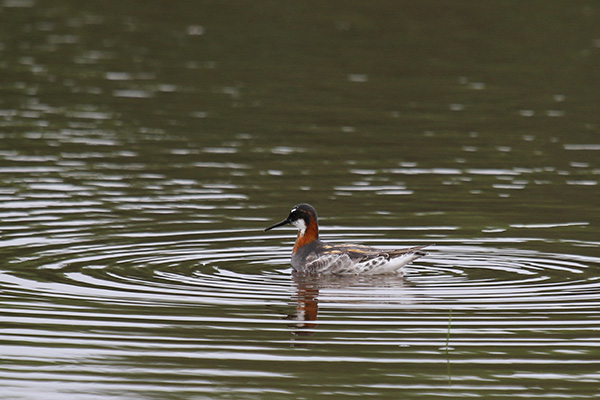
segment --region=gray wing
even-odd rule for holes
[[[312,254],[307,257],[306,262],[306,268],[307,272],[315,274],[321,274],[325,273],[330,274],[335,274],[352,273],[350,272],[345,272],[348,268],[354,264],[353,260],[346,253],[341,253],[337,254],[322,254],[318,256]]]
[[[335,252],[317,255],[313,254],[309,255],[306,260],[306,271],[310,273],[319,274],[382,274],[397,273],[403,266],[424,255],[423,252],[418,251],[421,247],[412,248],[392,251],[388,252],[382,251],[378,253],[370,253],[357,251],[352,253]]]

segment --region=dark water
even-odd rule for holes
[[[5,399],[245,399],[370,397],[375,398],[597,398],[600,381],[600,191],[600,6],[594,1],[404,2],[327,2],[65,1],[5,0],[0,3],[0,392]],[[430,254],[407,267],[405,276],[306,278],[292,276],[288,260],[295,233],[290,229],[264,233],[261,229],[281,219],[298,202],[310,202],[319,210],[323,238],[333,242],[356,242],[390,248],[430,243]]]

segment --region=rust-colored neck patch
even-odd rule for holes
[[[295,244],[293,248],[292,254],[294,254],[302,247],[318,239],[318,227],[311,215],[311,217],[303,235],[299,230]]]

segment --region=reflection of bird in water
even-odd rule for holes
[[[292,266],[296,272],[315,274],[385,274],[398,272],[401,267],[426,254],[420,250],[427,246],[421,246],[392,250],[384,250],[366,246],[351,244],[326,244],[318,239],[318,224],[316,211],[310,204],[299,204],[293,207],[286,219],[265,229],[266,231],[282,225],[291,224],[298,228],[298,235],[292,253]]]
[[[302,279],[294,279],[296,285],[296,294],[294,298],[296,301],[296,309],[294,314],[288,315],[287,319],[293,320],[297,321],[296,326],[299,329],[294,333],[300,336],[309,336],[315,333],[313,330],[317,326],[316,322],[318,313],[318,303],[319,287],[313,282],[307,282]]]
[[[369,307],[373,304],[384,304],[389,302],[411,304],[415,301],[412,295],[404,296],[402,289],[405,285],[405,278],[400,275],[391,276],[381,275],[346,275],[342,276],[332,275],[321,276],[317,275],[293,273],[292,279],[296,287],[296,292],[292,299],[296,302],[294,312],[285,318],[294,322],[295,329],[293,333],[297,336],[307,337],[314,335],[317,330],[317,320],[319,309],[319,303],[344,303],[348,305],[353,304],[352,308],[359,304]]]

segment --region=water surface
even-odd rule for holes
[[[449,4],[435,1],[418,2],[236,3],[94,2],[7,0],[0,3],[0,237],[1,355],[0,394],[10,399],[120,399],[311,398],[370,397],[378,399],[460,397],[507,398],[596,398],[600,382],[599,179],[599,102],[600,8],[593,2],[546,1]],[[428,244],[430,253],[407,268],[403,276],[305,278],[293,275],[288,261],[295,233],[292,228],[266,232],[261,229],[281,219],[299,202],[311,202],[319,212],[322,239],[334,242],[354,242],[388,248]]]

